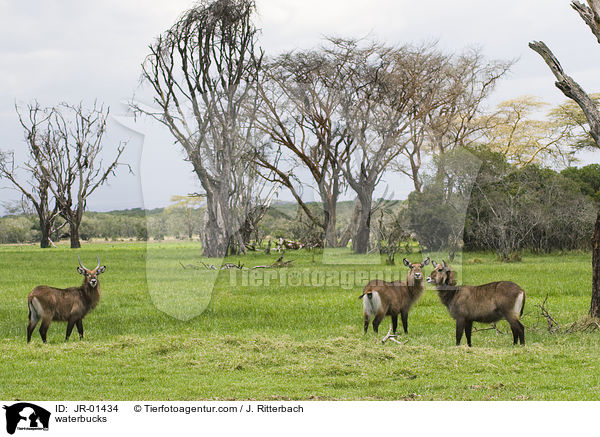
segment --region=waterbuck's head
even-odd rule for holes
[[[423,279],[424,275],[422,270],[424,266],[428,265],[430,261],[429,256],[421,263],[412,263],[405,258],[403,260],[404,265],[410,269],[408,273],[408,278],[407,282],[410,286],[415,281],[419,281]]]
[[[79,266],[77,269],[78,273],[84,276],[84,284],[90,286],[88,287],[95,288],[98,284],[98,276],[106,271],[106,266],[100,266],[100,261],[98,255],[97,257],[98,264],[96,268],[92,270],[86,268],[82,263],[80,257],[78,257],[79,261]]]
[[[438,264],[434,261],[432,261],[432,265],[434,269],[430,275],[427,279],[427,282],[436,286],[452,286],[456,285],[455,274],[451,267],[442,260],[442,264]]]

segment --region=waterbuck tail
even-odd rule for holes
[[[38,300],[34,297],[33,299],[28,299],[28,321],[31,323],[36,324],[39,320],[43,314],[43,310]]]
[[[368,299],[363,299],[363,306],[364,314],[371,317],[377,313],[380,309],[382,305],[381,300],[379,293],[375,291],[365,293]]]
[[[522,296],[523,296],[522,304],[520,312],[520,317],[524,316],[523,315],[525,304],[526,296],[524,292],[523,292]]]
[[[36,311],[33,305],[32,299],[29,295],[27,300],[28,306],[28,320],[31,321],[33,315],[35,318],[36,312]]]

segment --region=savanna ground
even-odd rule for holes
[[[89,244],[77,252],[64,247],[44,251],[32,246],[0,246],[0,400],[193,400],[202,399],[313,400],[600,400],[600,332],[592,331],[568,333],[566,328],[587,315],[590,297],[591,271],[590,254],[580,253],[524,256],[522,263],[498,263],[493,254],[464,254],[463,282],[475,284],[504,279],[517,281],[528,293],[525,311],[526,347],[514,347],[507,322],[498,323],[501,335],[490,329],[473,333],[474,348],[454,347],[454,323],[430,286],[409,315],[409,336],[400,335],[401,344],[380,342],[389,325],[389,317],[381,325],[379,336],[363,335],[361,302],[357,299],[365,282],[360,272],[382,271],[407,273],[399,255],[396,267],[362,264],[368,262],[343,250],[331,252],[324,265],[320,254],[289,251],[284,259],[294,259],[292,268],[259,271],[258,276],[232,279],[230,271],[219,273],[213,294],[203,294],[215,273],[180,266],[198,262],[199,247],[197,243],[132,243]],[[103,297],[98,307],[85,318],[86,339],[80,341],[75,330],[68,343],[64,343],[65,323],[51,324],[47,345],[42,344],[37,329],[30,345],[26,344],[26,294],[39,283],[62,287],[81,284],[76,270],[78,253],[87,267],[95,265],[96,253],[108,270],[101,278]],[[270,264],[279,256],[276,252],[226,259],[247,266]],[[562,328],[551,334],[538,306],[547,296],[546,307]],[[267,285],[259,280],[265,275],[290,275],[284,280],[277,276]],[[410,254],[409,259],[419,262],[421,254]],[[157,306],[177,316],[172,317],[159,310]]]

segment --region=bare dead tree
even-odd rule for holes
[[[60,211],[56,203],[52,206],[52,193],[50,187],[51,182],[48,174],[42,171],[46,158],[43,150],[53,147],[56,141],[55,135],[51,127],[49,120],[52,114],[49,110],[41,108],[39,104],[36,102],[27,106],[26,110],[21,110],[16,106],[17,115],[25,133],[25,142],[28,158],[22,165],[16,165],[14,152],[0,152],[0,177],[8,180],[34,208],[37,214],[41,233],[40,240],[40,248],[48,248],[51,244],[50,235],[56,231],[55,224]]]
[[[246,251],[239,230],[243,225],[243,214],[253,200],[241,195],[248,186],[247,174],[251,135],[254,126],[255,92],[263,54],[257,45],[257,31],[251,19],[256,6],[253,0],[202,0],[181,16],[177,22],[154,42],[142,66],[142,82],[150,85],[157,109],[133,102],[131,105],[135,112],[147,115],[165,125],[185,152],[205,192],[207,201],[205,228],[202,238],[204,256],[223,257],[231,250]]]
[[[538,53],[546,63],[556,79],[555,85],[564,95],[577,103],[583,112],[588,122],[590,135],[593,139],[596,148],[600,149],[600,113],[594,101],[573,78],[566,74],[557,58],[543,41],[534,41],[529,44],[530,48]],[[600,317],[600,212],[599,210],[592,239],[592,267],[593,273],[590,312],[591,317]],[[572,8],[576,11],[600,43],[600,2],[596,0],[587,0],[587,5],[577,1],[571,3]]]
[[[257,155],[257,164],[272,173],[272,180],[287,188],[312,222],[323,229],[327,245],[333,247],[338,245],[336,226],[336,210],[339,197],[346,187],[340,162],[344,162],[347,151],[344,145],[346,131],[339,117],[340,97],[339,89],[348,79],[344,63],[349,60],[332,55],[325,47],[306,51],[286,53],[270,61],[264,68],[264,79],[259,86],[261,104],[257,119],[258,126],[265,133],[267,138]],[[297,167],[305,169],[311,179],[312,186],[319,195],[322,206],[322,216],[315,214],[302,198],[303,190],[311,185],[300,181]]]
[[[88,200],[98,188],[106,183],[114,175],[118,166],[123,165],[119,160],[125,148],[125,143],[121,142],[117,147],[115,156],[105,165],[103,158],[103,141],[110,109],[96,103],[90,108],[85,108],[83,104],[73,105],[63,103],[47,110],[50,135],[52,140],[43,143],[39,158],[36,162],[41,172],[49,182],[49,188],[54,196],[60,215],[69,225],[70,241],[71,248],[81,247],[79,230]]]

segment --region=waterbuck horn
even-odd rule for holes
[[[101,263],[100,262],[99,256],[97,254],[97,268],[96,266],[95,270],[99,270],[97,269],[99,268]]]
[[[79,254],[78,257],[80,267],[84,269],[85,270],[89,270],[82,264]]]

